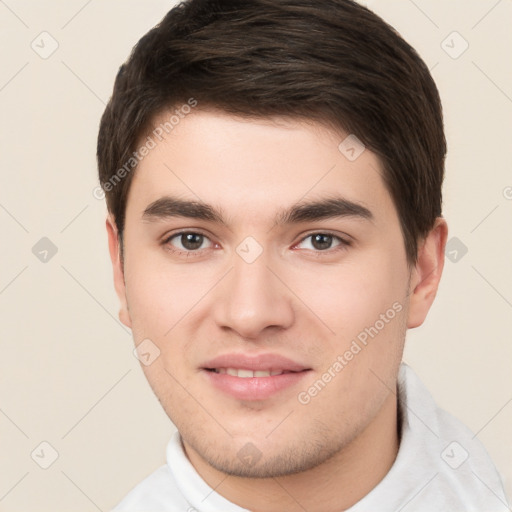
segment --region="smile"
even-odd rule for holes
[[[275,376],[280,375],[286,373],[296,373],[289,370],[255,370],[231,368],[215,368],[209,370],[218,374],[225,374],[236,377],[245,378],[257,378]]]

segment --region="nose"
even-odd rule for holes
[[[254,340],[261,336],[265,329],[281,330],[290,327],[294,320],[294,312],[292,302],[292,295],[276,275],[276,270],[270,269],[264,252],[256,261],[249,263],[235,254],[232,269],[215,292],[214,303],[214,317],[217,324],[220,328],[233,330],[241,337]]]

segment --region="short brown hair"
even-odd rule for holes
[[[97,154],[100,183],[105,190],[108,209],[113,215],[121,237],[123,233],[127,196],[133,174],[126,166],[142,137],[147,134],[156,115],[194,99],[202,108],[213,107],[230,114],[254,117],[284,116],[318,121],[355,136],[380,157],[383,169],[383,179],[397,209],[409,264],[416,263],[419,240],[428,234],[441,212],[446,145],[439,94],[427,67],[415,50],[402,39],[396,31],[371,11],[351,0],[187,0],[174,7],[161,22],[140,39],[126,62],[120,68],[115,81],[113,93],[102,117],[98,137]],[[123,179],[112,182],[124,165]]]

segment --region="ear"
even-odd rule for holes
[[[420,326],[424,321],[433,302],[436,295],[444,266],[444,255],[448,231],[446,222],[442,217],[438,217],[432,229],[423,241],[418,251],[418,256],[416,264],[411,273],[409,293],[410,299],[407,326],[409,328],[414,328]]]
[[[106,226],[108,238],[109,250],[113,268],[114,285],[117,295],[120,301],[120,305],[119,318],[123,324],[130,328],[131,328],[131,319],[129,314],[126,296],[126,290],[125,286],[123,265],[121,261],[120,240],[116,224],[114,219],[110,214],[106,220]]]

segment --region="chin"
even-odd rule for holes
[[[282,430],[279,436],[274,433],[267,437],[261,433],[256,433],[252,436],[245,434],[239,436],[225,437],[215,440],[204,436],[192,435],[191,438],[181,435],[193,449],[195,453],[216,470],[229,475],[245,478],[273,478],[296,474],[316,467],[328,460],[342,450],[345,443],[331,431],[331,437],[326,436],[326,426],[299,433]]]

